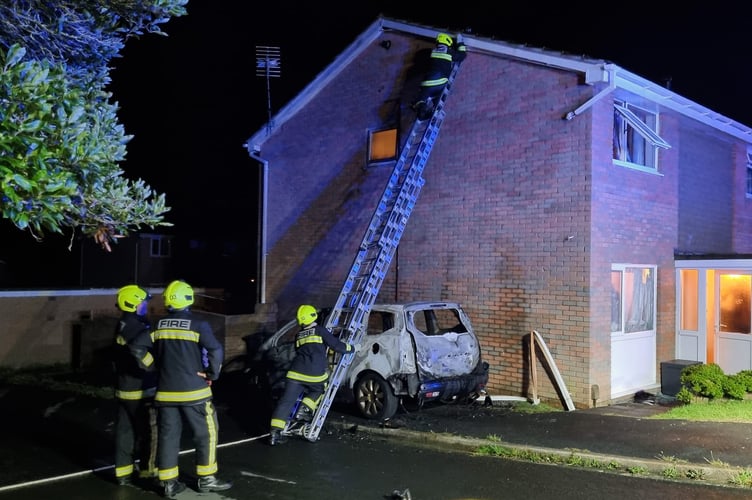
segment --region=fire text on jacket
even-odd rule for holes
[[[191,320],[187,319],[167,318],[159,320],[158,325],[158,329],[177,329],[190,330],[191,326]]]

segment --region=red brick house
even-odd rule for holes
[[[752,367],[749,305],[752,265],[743,254],[752,252],[752,130],[612,63],[511,44],[474,35],[462,35],[469,50],[445,106],[446,116],[424,172],[425,183],[376,302],[456,299],[469,312],[491,366],[490,393],[526,396],[529,384],[528,339],[532,330],[540,332],[577,407],[600,406],[643,390],[661,389],[661,363],[678,358],[719,363],[728,373]],[[280,319],[291,317],[300,302],[328,306],[335,301],[394,163],[389,140],[400,142],[415,118],[410,106],[421,75],[417,66],[440,29],[380,17],[273,118],[272,125],[260,130],[245,143],[262,176],[261,302],[277,304]],[[538,377],[538,395],[552,400],[559,397],[552,377]],[[743,277],[741,286],[723,282],[730,275]],[[730,318],[742,317],[729,327]]]

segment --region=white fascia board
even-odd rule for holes
[[[752,269],[752,259],[698,259],[675,257],[674,263],[676,269],[707,269],[730,270],[744,270],[744,271]]]
[[[555,52],[499,41],[482,39],[463,33],[456,33],[457,37],[461,38],[467,47],[476,51],[496,54],[540,65],[578,72],[585,75],[585,83],[590,84],[608,82],[609,75],[604,68],[605,61],[589,59],[583,57],[579,59],[575,56],[564,56]],[[384,29],[393,29],[433,39],[438,32],[435,28],[422,27],[407,23],[391,20],[383,20]]]

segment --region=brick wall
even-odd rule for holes
[[[583,393],[588,371],[588,260],[585,253],[589,236],[589,123],[585,120],[566,121],[561,118],[593,93],[591,88],[578,85],[576,75],[524,64],[472,55],[464,63],[446,107],[447,116],[425,172],[426,183],[379,296],[379,301],[431,299],[459,300],[468,311],[483,343],[485,359],[492,365],[490,387],[501,393],[521,394],[528,390],[527,337],[533,329],[542,333],[572,392]],[[392,44],[388,54],[375,43],[359,63],[349,67],[287,126],[278,139],[270,138],[260,155],[270,161],[270,171],[285,172],[270,181],[270,215],[281,205],[286,213],[299,213],[299,220],[270,222],[270,231],[289,230],[275,235],[268,261],[270,271],[269,298],[279,302],[281,317],[290,316],[301,301],[328,306],[334,301],[392,167],[364,170],[365,142],[362,125],[379,126],[377,104],[395,95],[410,95],[387,80],[406,76],[405,62],[418,47],[415,42],[389,34]],[[286,181],[298,177],[309,178],[316,195],[299,194],[301,187]],[[556,390],[546,377],[541,376],[539,394],[557,399]],[[407,129],[413,117],[404,101],[403,130]],[[313,142],[289,140],[306,132]],[[360,82],[354,92],[347,82]]]
[[[732,151],[728,143],[721,142],[718,137],[704,131],[700,132],[689,126],[685,126],[679,141],[681,166],[679,184],[683,188],[678,192],[679,220],[678,250],[683,252],[706,253],[729,253],[733,251],[734,199],[734,188],[733,181],[735,172]]]

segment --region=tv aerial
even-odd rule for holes
[[[267,46],[256,46],[256,76],[266,78],[268,122],[266,126],[267,134],[271,133],[274,126],[272,118],[271,95],[271,89],[270,84],[271,78],[277,78],[281,76],[281,52],[279,47]]]

